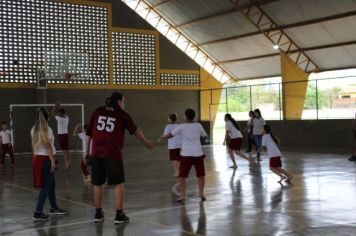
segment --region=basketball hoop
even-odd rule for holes
[[[68,80],[72,79],[73,75],[72,73],[65,73],[64,75],[64,79],[67,80]]]

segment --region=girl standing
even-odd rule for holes
[[[238,124],[234,118],[232,118],[231,114],[226,114],[224,118],[226,125],[225,124],[226,132],[225,139],[229,138],[230,140],[228,143],[228,152],[231,159],[233,163],[233,166],[229,167],[236,169],[237,165],[234,157],[234,153],[242,158],[247,160],[248,162],[249,160],[250,167],[251,167],[253,163],[252,159],[241,152],[241,145],[243,140],[243,136],[242,135]]]
[[[170,160],[171,160],[173,165],[174,177],[178,177],[179,175],[179,163],[180,151],[182,144],[181,137],[182,136],[178,135],[176,136],[168,139],[168,145]],[[175,114],[169,114],[166,127],[165,127],[163,136],[171,133],[178,125],[179,124],[176,124],[177,119],[177,115]],[[160,142],[161,138],[157,141]]]
[[[259,109],[255,109],[254,112],[255,117],[252,120],[252,127],[253,125],[252,131],[253,139],[256,146],[256,150],[260,149],[262,141],[263,128],[265,124],[265,120],[262,117],[261,113]],[[260,152],[258,152],[257,155],[257,161],[260,162],[261,160],[260,156]]]
[[[6,154],[9,154],[11,159],[11,165],[14,166],[15,166],[14,150],[13,151],[12,137],[11,132],[8,127],[8,123],[6,122],[2,122],[1,124],[0,139],[0,143],[1,147],[0,154],[1,158],[0,163],[0,167],[5,167],[5,160]]]
[[[259,148],[257,152],[261,152],[264,148],[267,149],[267,152],[270,159],[270,170],[276,174],[281,178],[278,182],[280,183],[284,180],[289,183],[293,178],[294,177],[287,172],[287,171],[282,168],[281,155],[281,153],[279,149],[279,143],[278,141],[272,133],[271,131],[271,127],[268,125],[264,125],[264,135],[263,135],[261,147]]]
[[[52,110],[52,114],[56,121],[57,121],[58,141],[60,149],[63,151],[65,166],[65,170],[69,170],[71,166],[71,162],[69,150],[69,140],[68,131],[69,117],[67,116],[65,108],[61,106],[61,105],[60,101],[57,101],[54,106]]]
[[[43,208],[47,198],[49,199],[51,208],[49,214],[52,215],[67,215],[66,211],[58,207],[56,200],[55,187],[55,180],[54,173],[56,166],[54,155],[55,153],[53,131],[48,125],[49,114],[45,108],[39,108],[37,111],[37,116],[35,124],[31,130],[33,154],[32,162],[33,166],[33,176],[34,186],[40,188],[40,191],[38,195],[36,207],[33,218],[34,221],[41,221],[46,220],[50,217],[43,213]]]
[[[255,116],[254,117],[254,112],[251,110],[249,113],[249,117],[250,117],[247,123],[246,132],[247,130],[248,138],[248,148],[246,152],[249,153],[252,151],[252,144],[254,143],[253,139],[252,130],[253,128],[252,121]]]
[[[86,141],[87,137],[86,133],[87,125],[86,123],[82,128],[82,125],[80,123],[76,125],[76,126],[73,133],[73,136],[78,136],[82,143],[82,148],[84,153],[87,150],[86,145]],[[84,182],[91,182],[91,177],[89,173],[87,165],[84,159],[85,158],[82,158],[81,163],[81,167],[82,173],[84,177]],[[79,130],[80,128],[81,130],[81,131]]]

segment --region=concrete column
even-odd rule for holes
[[[210,121],[214,122],[217,114],[218,106],[216,105],[210,105],[213,104],[219,104],[222,91],[223,90],[219,89],[217,90],[209,91],[200,91],[200,120],[203,121]],[[222,88],[223,84],[221,83],[217,80],[211,75],[203,69],[201,67],[200,72],[200,76],[201,90],[209,89]]]
[[[282,82],[284,83],[282,87],[283,103],[283,116],[285,120],[300,120],[302,116],[307,87],[307,82],[309,74],[305,72],[294,62],[284,53],[281,53],[281,68]],[[294,81],[300,81],[302,82],[291,83]]]
[[[47,102],[47,89],[34,89],[34,90],[36,94],[36,99],[35,103],[40,104],[46,104]]]

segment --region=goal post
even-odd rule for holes
[[[32,153],[30,131],[34,124],[35,120],[36,109],[40,107],[47,107],[50,114],[52,107],[56,106],[53,104],[9,104],[10,126],[12,134],[14,149],[17,154],[28,154]],[[68,131],[70,138],[70,147],[71,151],[82,151],[82,146],[79,141],[72,138],[72,134],[73,130],[77,123],[85,124],[84,108],[84,104],[68,103],[64,103],[60,105],[65,108],[67,113],[69,117],[69,124]],[[55,135],[57,133],[57,125],[55,120],[50,116],[49,125],[52,129]],[[59,150],[57,140],[55,138],[55,145],[58,152]]]

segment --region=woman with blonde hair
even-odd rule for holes
[[[56,168],[54,141],[53,131],[48,125],[49,114],[45,108],[39,108],[37,111],[36,120],[34,125],[31,130],[31,134],[33,153],[32,163],[33,167],[33,177],[34,187],[40,188],[37,200],[37,203],[33,218],[34,221],[41,221],[46,220],[50,217],[43,213],[43,208],[47,198],[49,199],[51,208],[49,214],[52,215],[67,215],[66,211],[58,207],[56,200],[55,187],[55,181],[54,172]]]

